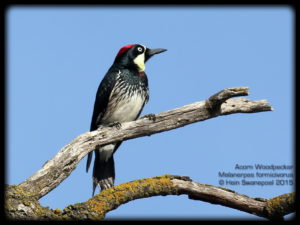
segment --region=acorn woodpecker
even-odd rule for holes
[[[99,86],[97,92],[94,105],[94,109],[91,122],[90,131],[96,130],[97,128],[106,126],[117,125],[123,122],[136,120],[139,116],[144,106],[147,102],[149,98],[148,81],[145,71],[145,62],[150,59],[153,55],[166,51],[166,49],[150,49],[143,45],[137,44],[131,44],[125,46],[120,49],[115,58],[114,62],[104,77]],[[94,150],[95,158],[93,172],[93,196],[97,185],[102,190],[112,187],[114,185],[115,173],[113,155],[122,142],[118,142],[99,147],[100,148]],[[92,158],[92,152],[89,152],[87,160],[86,171],[88,171]]]

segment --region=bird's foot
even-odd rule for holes
[[[147,114],[140,118],[148,118],[150,120],[155,121],[156,119],[156,115],[151,113],[149,114]]]
[[[108,123],[108,127],[117,127],[115,128],[120,129],[122,126],[120,122],[113,122],[109,124]]]

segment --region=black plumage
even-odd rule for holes
[[[153,55],[165,51],[165,49],[149,49],[142,45],[137,44],[133,45],[128,45],[121,48],[117,55],[113,64],[105,75],[98,88],[95,100],[93,114],[90,129],[92,131],[97,129],[101,126],[106,126],[118,122],[120,123],[137,119],[141,113],[142,109],[149,99],[148,82],[147,76],[144,71],[145,67],[144,63]],[[108,145],[102,146],[94,151],[95,155],[93,174],[93,195],[97,184],[102,190],[113,186],[115,177],[114,160],[113,155],[122,142],[118,142]],[[86,170],[88,171],[92,158],[92,151],[88,155]]]

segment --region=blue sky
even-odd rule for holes
[[[239,171],[235,169],[236,164],[243,165],[293,165],[293,89],[294,11],[288,7],[81,7],[14,7],[7,9],[7,75],[7,184],[18,184],[38,170],[63,147],[79,135],[89,130],[96,91],[101,80],[113,61],[116,54],[121,47],[128,44],[139,43],[151,48],[167,48],[167,52],[153,57],[146,66],[150,89],[150,99],[142,114],[157,113],[205,99],[224,88],[246,86],[250,88],[250,100],[268,99],[275,111],[253,114],[235,114],[216,118],[167,132],[124,142],[115,154],[116,174],[116,185],[136,179],[167,174],[189,176],[195,181],[219,186],[219,172],[262,172],[255,169]],[[107,214],[107,218],[232,218],[257,219],[257,217],[232,209],[199,201],[190,200],[185,196],[165,196],[132,201]],[[54,190],[40,200],[42,205],[61,209],[71,204],[85,201],[91,197],[92,189],[91,171],[85,172],[86,157],[84,158],[70,176]],[[269,198],[293,191],[293,185],[248,186],[240,184],[223,186],[249,196]],[[293,170],[280,170],[276,173],[293,173]],[[273,179],[255,179],[261,181]]]

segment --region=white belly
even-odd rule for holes
[[[109,145],[101,146],[98,150],[100,154],[99,155],[101,161],[107,161],[111,156],[112,155],[115,148],[115,145],[117,144],[107,144]]]
[[[118,101],[111,101],[108,105],[106,112],[103,117],[102,122],[107,123],[119,122],[121,123],[123,122],[135,120],[143,106],[145,100],[144,99],[141,95],[135,93],[129,98],[123,98]]]

